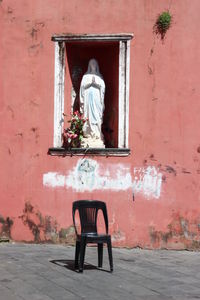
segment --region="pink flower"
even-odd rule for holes
[[[73,134],[69,133],[70,132],[67,132],[67,136],[70,138],[71,138]]]
[[[79,112],[77,111],[73,114],[76,116],[80,115],[79,114]]]

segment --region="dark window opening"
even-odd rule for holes
[[[118,148],[118,92],[119,70],[119,42],[66,42],[66,64],[65,95],[65,113],[69,114],[73,110],[79,110],[79,90],[82,77],[87,69],[88,63],[91,58],[96,58],[99,64],[100,71],[103,76],[106,86],[104,102],[105,102],[105,108],[102,129],[104,136],[106,148]],[[72,98],[74,99],[72,107]]]

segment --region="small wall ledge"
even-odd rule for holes
[[[51,147],[53,148],[49,148],[48,153],[49,155],[56,156],[87,156],[85,155],[94,156],[107,156],[105,157],[112,156],[117,156],[121,157],[124,156],[128,156],[130,153],[130,149],[128,148],[70,148],[72,149],[59,148]]]

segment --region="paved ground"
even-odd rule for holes
[[[200,299],[200,253],[196,252],[180,251],[153,251],[136,249],[132,250],[122,249],[113,249],[114,263],[114,273],[109,273],[107,252],[104,248],[104,269],[100,270],[96,268],[97,258],[96,248],[87,248],[86,253],[86,262],[85,269],[83,274],[75,272],[73,268],[74,248],[60,245],[41,245],[19,244],[0,244],[0,300],[17,300],[21,299],[30,300],[50,300],[54,299],[59,300],[65,299],[70,300],[89,299],[96,300],[123,299],[127,300],[142,299],[149,300],[182,299]]]

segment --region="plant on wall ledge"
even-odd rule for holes
[[[88,120],[82,116],[77,110],[75,113],[71,114],[71,119],[67,122],[71,124],[70,125],[68,128],[64,129],[63,136],[63,146],[66,148],[79,148],[83,137],[83,129],[84,123]],[[62,115],[66,116],[65,114]]]
[[[155,25],[154,28],[156,34],[160,34],[162,40],[163,40],[168,29],[169,29],[171,25],[172,17],[169,11],[165,11],[161,13],[158,17]]]

